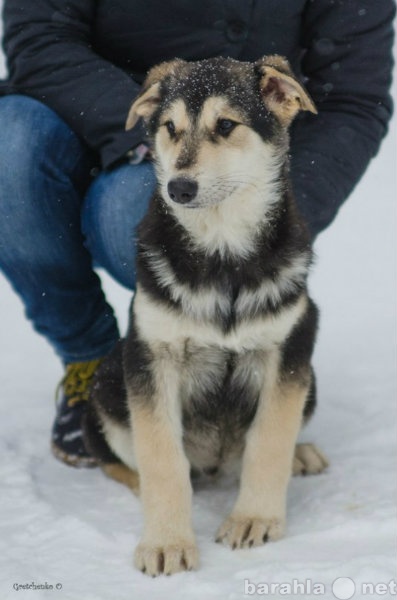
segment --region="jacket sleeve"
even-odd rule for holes
[[[341,205],[350,193],[364,172],[370,160],[378,150],[392,112],[392,102],[389,91],[393,61],[392,57],[394,1],[388,0],[308,0],[302,28],[305,52],[302,65],[303,75],[307,78],[306,85],[320,112],[316,117],[305,113],[294,123],[291,134],[292,149],[291,162],[291,175],[294,190],[301,212],[309,224],[313,237],[330,224]]]
[[[7,59],[10,81],[13,91],[31,96],[43,102],[59,114],[78,135],[93,149],[100,153],[102,166],[106,168],[143,140],[143,130],[137,127],[127,133],[123,130],[129,108],[140,87],[124,72],[95,53],[92,47],[92,33],[95,16],[95,0],[75,0],[66,2],[62,0],[5,0],[3,12],[4,20],[4,48]]]

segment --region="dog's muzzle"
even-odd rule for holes
[[[187,204],[191,202],[197,196],[198,188],[198,184],[193,180],[186,178],[181,177],[170,180],[168,184],[167,189],[169,195],[172,200],[180,204]]]

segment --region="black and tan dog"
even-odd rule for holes
[[[234,468],[240,470],[240,490],[233,510],[218,530],[217,539],[235,548],[249,547],[282,537],[285,524],[286,494],[291,472],[321,472],[327,463],[313,445],[295,445],[302,422],[312,414],[315,403],[314,378],[310,364],[317,324],[317,311],[305,287],[312,256],[307,232],[297,213],[288,180],[288,126],[299,110],[317,112],[309,96],[292,74],[286,59],[268,55],[254,64],[219,58],[192,63],[176,60],[153,68],[128,117],[127,128],[133,127],[141,116],[145,120],[155,156],[158,188],[139,230],[138,283],[132,308],[128,335],[99,370],[85,425],[86,444],[108,474],[140,492],[144,511],[144,532],[135,554],[136,567],[153,576],[197,567],[198,556],[191,520],[191,470],[211,475]]]

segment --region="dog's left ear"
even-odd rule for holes
[[[160,100],[160,85],[162,80],[168,76],[172,75],[186,62],[178,59],[164,62],[152,68],[149,72],[144,82],[140,93],[132,105],[127,118],[125,129],[128,130],[134,127],[140,117],[147,119],[153,114]]]
[[[317,110],[312,100],[307,92],[294,76],[287,60],[280,56],[274,55],[272,56],[265,56],[255,63],[255,67],[260,76],[260,88],[264,103],[269,111],[273,112],[284,126],[288,126],[296,115],[300,110],[307,111],[317,114]]]

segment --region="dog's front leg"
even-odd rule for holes
[[[198,555],[191,520],[191,503],[192,493],[189,463],[184,453],[182,441],[181,411],[179,401],[179,380],[177,370],[168,361],[160,360],[155,365],[154,395],[149,398],[138,398],[131,393],[130,403],[135,454],[141,483],[141,493],[144,515],[144,529],[143,536],[135,551],[135,565],[141,570],[152,576],[162,573],[171,574],[178,571],[194,569],[197,565]]]
[[[275,540],[282,537],[285,528],[286,496],[287,488],[291,473],[296,439],[301,425],[303,409],[309,387],[303,382],[279,380],[278,357],[273,356],[266,370],[263,387],[260,397],[256,416],[247,434],[243,460],[239,494],[234,508],[217,532],[217,541],[223,541],[234,549],[261,545],[269,540]]]

